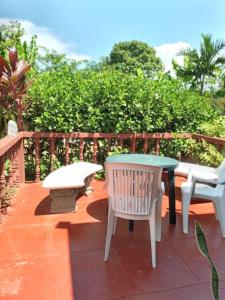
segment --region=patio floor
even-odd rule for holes
[[[220,274],[220,298],[225,300],[225,241],[222,237],[219,225],[215,219],[211,203],[197,204],[191,204],[189,235],[182,234],[180,191],[181,178],[176,181],[177,213],[177,225],[169,225],[168,218],[168,198],[164,195],[162,218],[162,241],[157,244],[157,267],[154,271],[151,266],[151,258],[148,226],[148,222],[135,222],[134,233],[128,232],[127,222],[123,220],[118,221],[117,230],[112,242],[110,255],[108,263],[103,262],[107,212],[107,195],[102,181],[94,181],[94,193],[88,197],[82,196],[78,201],[78,212],[63,214],[49,214],[50,202],[47,190],[42,189],[41,184],[30,183],[22,185],[0,227],[0,299],[41,300],[65,300],[114,299],[145,300],[154,299],[158,300],[183,299],[191,300],[212,299],[210,289],[210,270],[207,262],[198,251],[194,235],[194,220],[199,220],[206,234],[210,253]]]

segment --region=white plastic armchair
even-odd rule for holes
[[[189,171],[188,180],[182,184],[181,188],[182,200],[183,227],[183,232],[187,234],[188,232],[188,218],[190,202],[192,197],[198,198],[199,200],[204,199],[211,200],[213,203],[216,219],[219,220],[222,233],[223,237],[225,237],[225,169],[224,171],[225,165],[225,159],[222,164],[213,172],[204,173],[195,171],[193,169]]]
[[[225,174],[224,172],[225,168],[225,159],[224,159],[220,166],[216,168],[200,165],[192,163],[181,162],[180,161],[178,166],[175,170],[175,174],[181,176],[187,177],[190,173],[190,172],[194,173],[203,174],[213,174],[216,176],[220,176],[222,172],[223,173],[224,173],[224,177],[225,179]]]
[[[156,240],[161,241],[161,216],[162,194],[163,192],[161,182],[162,169],[158,167],[135,164],[117,163],[111,163],[105,162],[107,191],[109,197],[108,214],[108,220],[105,250],[104,261],[108,260],[110,246],[112,234],[115,232],[116,221],[117,217],[124,218],[130,220],[149,220],[151,245],[152,263],[154,269],[156,266]]]

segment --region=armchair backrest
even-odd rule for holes
[[[215,169],[215,172],[218,176],[218,182],[223,183],[225,182],[225,159],[224,159],[218,168]]]
[[[162,193],[161,186],[161,180],[162,170],[160,167],[141,165],[137,164],[117,163],[111,163],[105,162],[106,175],[106,179],[107,187],[109,198],[109,203],[114,211],[125,214],[142,215],[146,215],[150,214],[154,203],[158,198],[159,194]]]

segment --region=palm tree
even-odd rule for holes
[[[202,41],[200,45],[200,50],[187,48],[183,50],[179,51],[178,55],[184,55],[184,66],[181,66],[173,60],[173,66],[177,76],[182,78],[191,85],[191,88],[198,89],[200,90],[200,94],[202,94],[204,90],[207,78],[217,77],[216,76],[217,71],[225,64],[225,56],[221,55],[221,51],[225,46],[225,41],[221,40],[217,40],[214,42],[211,35],[207,34],[202,34]]]

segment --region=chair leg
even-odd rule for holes
[[[188,234],[188,223],[189,213],[189,209],[191,198],[189,194],[187,194],[183,193],[182,196],[182,207],[183,223],[183,232],[187,234]]]
[[[117,217],[114,217],[113,231],[113,235],[115,235],[117,223]]]
[[[114,221],[115,215],[114,211],[109,207],[108,214],[108,223],[107,228],[106,241],[105,248],[104,261],[107,261],[108,259],[110,246],[112,234],[113,234],[114,225]]]
[[[219,202],[215,202],[216,208],[218,213],[220,224],[221,229],[222,233],[222,236],[225,237],[225,206],[223,202],[224,199],[220,199],[220,200],[217,201]]]
[[[219,219],[219,214],[216,203],[214,201],[213,204],[216,220],[217,220],[219,221],[220,217]]]
[[[154,207],[151,215],[149,220],[150,230],[151,249],[152,255],[152,267],[155,268],[156,268],[156,240],[155,231],[156,233],[155,224],[156,226],[155,221],[155,207]]]
[[[160,196],[157,202],[156,201],[156,205],[155,209],[156,208],[155,215],[156,221],[155,219],[156,223],[156,241],[161,241],[161,227],[162,219],[161,215],[162,207],[162,195],[160,195]]]

